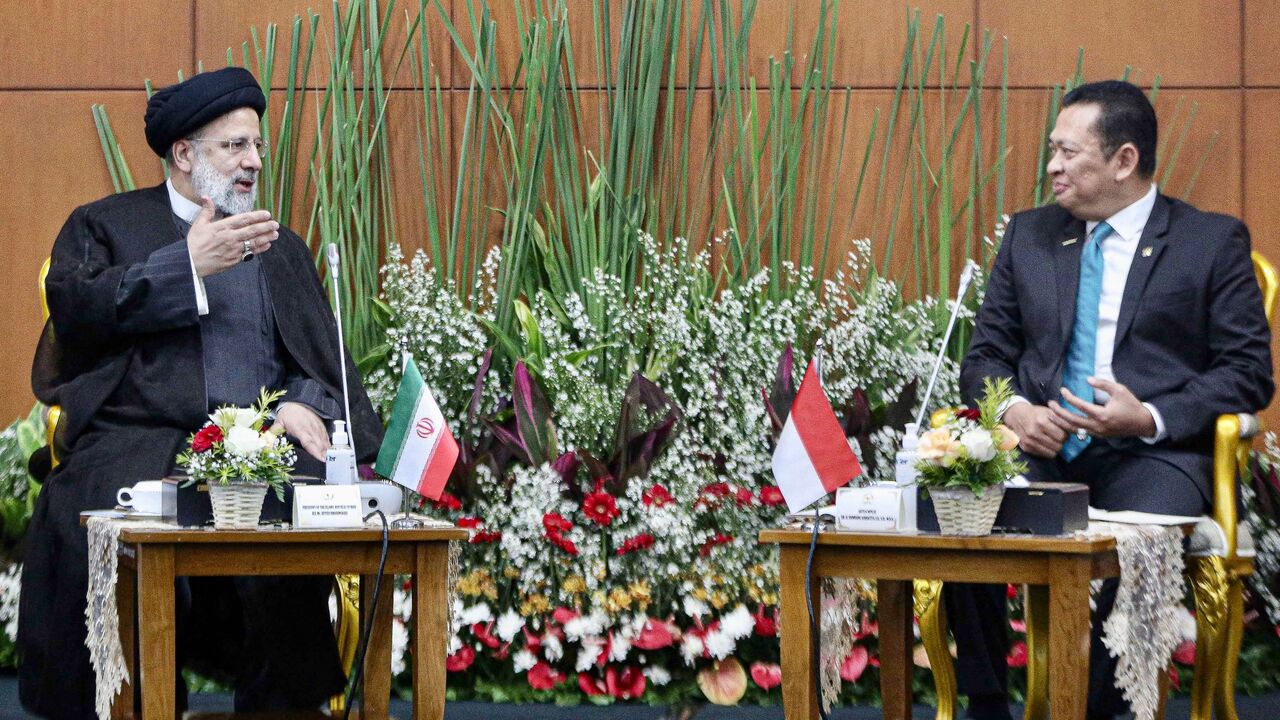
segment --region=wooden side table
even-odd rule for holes
[[[812,579],[815,598],[820,577],[858,577],[875,579],[878,587],[878,613],[883,715],[888,720],[906,720],[911,717],[912,582],[916,580],[1025,584],[1047,595],[1050,714],[1055,720],[1084,720],[1088,679],[1090,623],[1089,581],[1120,575],[1114,540],[1034,536],[947,537],[935,535],[901,535],[828,531],[820,534],[814,557]],[[784,712],[788,720],[819,718],[815,689],[818,669],[813,666],[805,593],[805,570],[811,532],[795,529],[762,530],[759,541],[780,544],[780,630]]]
[[[126,683],[113,706],[113,718],[141,717],[147,719],[175,717],[176,617],[174,582],[176,576],[360,574],[362,628],[368,611],[375,614],[363,670],[363,717],[387,717],[391,686],[391,613],[395,574],[411,575],[414,581],[411,645],[413,684],[413,716],[416,720],[443,719],[446,677],[445,662],[449,613],[447,579],[450,541],[465,541],[468,532],[457,527],[391,531],[379,603],[372,609],[371,596],[380,558],[382,529],[305,530],[265,528],[253,531],[222,531],[180,528],[125,528],[120,531],[117,594],[121,636],[130,677],[140,683],[141,708],[134,706],[134,689]]]

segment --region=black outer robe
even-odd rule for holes
[[[175,457],[189,434],[206,422],[208,412],[199,320],[193,296],[171,303],[147,302],[145,295],[117,307],[117,292],[127,269],[178,239],[165,185],[114,195],[74,210],[55,242],[46,287],[51,313],[37,348],[32,377],[34,393],[42,402],[63,406],[56,441],[62,462],[45,481],[28,532],[19,621],[20,697],[27,709],[53,718],[93,717],[93,674],[88,657],[84,613],[87,584],[87,541],[77,517],[82,510],[113,507],[118,487],[173,474]],[[343,397],[336,324],[309,250],[298,235],[281,226],[279,238],[261,256],[281,345],[303,374],[319,382],[332,398]],[[288,599],[287,612],[277,614],[270,630],[290,639],[273,646],[290,669],[278,682],[284,696],[320,700],[331,690],[336,657],[325,599]],[[384,433],[349,353],[342,352],[351,396],[352,423],[362,461],[372,461]]]

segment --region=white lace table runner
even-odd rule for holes
[[[1117,659],[1116,684],[1130,704],[1136,720],[1152,720],[1159,705],[1161,678],[1166,671],[1171,654],[1181,640],[1178,626],[1179,608],[1185,593],[1182,533],[1180,527],[1091,522],[1088,529],[1077,534],[1088,537],[1115,537],[1120,568],[1120,580],[1114,607],[1103,627],[1103,640],[1111,655]],[[1101,581],[1094,581],[1095,590]]]
[[[1105,645],[1117,660],[1116,683],[1130,704],[1136,720],[1152,720],[1159,703],[1160,677],[1166,670],[1170,656],[1180,640],[1177,617],[1184,593],[1182,534],[1180,527],[1094,522],[1076,536],[1090,538],[1115,537],[1120,568],[1120,582],[1114,607],[1103,628]],[[828,712],[841,689],[840,666],[852,648],[857,622],[855,615],[853,581],[840,578],[821,578],[820,642],[821,646],[820,675],[821,701]]]
[[[119,618],[115,598],[118,575],[117,550],[121,529],[174,529],[175,525],[155,520],[126,519],[108,516],[91,516],[87,522],[88,546],[88,586],[85,616],[87,631],[86,643],[95,673],[95,709],[100,720],[110,718],[112,701],[129,678],[119,632]],[[448,577],[450,608],[455,598],[461,547],[458,542],[450,542]],[[411,514],[412,519],[421,521],[425,527],[452,527],[451,523]],[[365,526],[381,528],[381,521],[371,519]],[[452,617],[449,629],[451,637],[454,630]],[[271,531],[273,526],[263,526],[262,531]]]

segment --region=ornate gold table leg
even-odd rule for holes
[[[1223,633],[1221,661],[1217,670],[1215,690],[1215,713],[1217,720],[1238,720],[1234,700],[1234,692],[1236,681],[1236,674],[1243,636],[1243,578],[1231,571],[1225,599],[1227,611]],[[1201,662],[1197,652],[1197,663]]]
[[[919,621],[921,638],[927,654],[934,679],[938,703],[937,720],[956,720],[957,687],[955,672],[948,642],[945,615],[942,607],[941,594],[943,582],[917,579],[914,583],[914,610]]]
[[[1227,598],[1229,581],[1224,559],[1219,557],[1197,557],[1189,559],[1190,572],[1197,614],[1196,623],[1197,634],[1196,649],[1196,661],[1194,665],[1190,716],[1192,720],[1210,720],[1216,687],[1220,675],[1219,665],[1226,649],[1226,626],[1230,611]]]
[[[336,575],[334,590],[337,602],[337,617],[335,628],[340,659],[344,671],[349,677],[353,669],[360,634],[359,617],[359,575]],[[340,712],[345,709],[345,694],[339,693],[330,699],[329,706],[331,711]]]
[[[1025,592],[1024,618],[1026,626],[1027,662],[1027,690],[1024,716],[1025,720],[1044,720],[1048,707],[1048,685],[1049,592],[1046,586],[1029,586],[1024,586]]]

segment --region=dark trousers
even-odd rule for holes
[[[1209,503],[1196,484],[1183,470],[1131,442],[1117,447],[1096,439],[1072,463],[1028,457],[1030,479],[1039,481],[1084,483],[1089,486],[1091,506],[1108,510],[1128,510],[1194,517],[1206,513]],[[1008,614],[1006,585],[955,583],[944,585],[944,600],[948,621],[957,645],[956,671],[960,693],[970,696],[970,715],[976,718],[1000,720],[1008,718],[1007,691]],[[1096,596],[1092,619],[1088,711],[1089,718],[1106,718],[1128,711],[1128,705],[1114,683],[1116,662],[1102,642],[1102,625],[1114,606],[1119,580],[1107,579]]]

